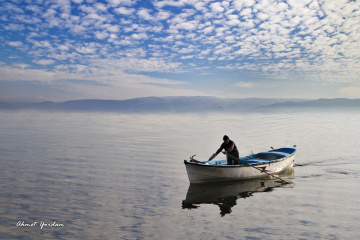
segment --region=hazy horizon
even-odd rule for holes
[[[275,112],[322,111],[354,111],[358,112],[360,109],[360,99],[349,99],[345,98],[329,99],[320,99],[314,100],[282,98],[227,98],[205,97],[200,96],[196,97],[181,97],[148,97],[123,100],[89,99],[74,100],[61,102],[45,101],[2,101],[0,98],[0,110],[39,110],[43,111],[100,112],[129,113],[222,113],[228,113]]]
[[[0,97],[0,101],[5,102],[7,101],[12,102],[12,101],[17,102],[46,102],[44,101],[59,102],[77,101],[86,100],[95,100],[116,101],[122,101],[129,100],[138,99],[165,98],[207,98],[224,99],[222,100],[229,99],[235,99],[239,100],[252,99],[280,99],[287,100],[291,99],[296,100],[313,100],[322,99],[320,98],[296,98],[274,97],[249,97],[245,98],[239,97],[229,97],[203,96],[198,95],[188,96],[183,96],[180,95],[176,96],[156,96],[138,97],[134,98],[118,99],[95,98],[78,98],[70,99],[58,100],[54,100],[46,98],[26,97]],[[346,98],[349,99],[357,99],[355,98]],[[330,99],[332,98],[327,98]]]

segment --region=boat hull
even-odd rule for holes
[[[186,197],[182,204],[188,205],[197,204],[215,204],[222,200],[230,197],[237,196],[237,198],[241,198],[243,196],[249,197],[249,193],[262,192],[268,192],[275,188],[282,187],[291,188],[295,185],[290,185],[279,181],[275,181],[270,179],[251,179],[253,180],[235,181],[227,182],[223,182],[196,184],[190,184]],[[284,178],[292,178],[294,174],[293,168],[288,168],[282,172],[277,176]]]
[[[247,179],[262,178],[269,178],[269,173],[274,175],[283,171],[288,168],[293,167],[295,155],[295,151],[294,153],[276,161],[266,162],[257,164],[247,165],[208,165],[190,162],[184,161],[185,164],[190,183],[199,183],[221,181],[243,180]]]

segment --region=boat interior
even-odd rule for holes
[[[296,151],[296,149],[294,148],[282,148],[278,149],[275,149],[268,152],[262,152],[243,157],[240,157],[240,166],[247,164],[251,165],[269,162],[278,160],[286,157],[290,155]],[[205,162],[204,163],[204,164],[209,165],[227,165],[227,161],[228,160],[225,159],[221,160],[213,160]]]

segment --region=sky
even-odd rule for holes
[[[247,98],[251,97],[270,98],[360,98],[360,1],[348,0],[228,0],[220,1],[196,0],[0,0],[0,98],[33,98],[60,101],[80,99],[126,99],[153,96],[210,96],[228,98]]]

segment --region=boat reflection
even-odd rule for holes
[[[212,183],[194,184],[190,184],[185,200],[182,201],[182,209],[195,209],[199,208],[201,204],[213,204],[219,206],[220,210],[220,214],[222,217],[232,212],[232,207],[236,205],[237,199],[243,198],[243,199],[251,197],[254,193],[265,192],[270,192],[277,188],[282,187],[291,188],[295,186],[292,184],[287,184],[275,179],[258,179],[254,180],[247,180],[232,182],[220,182]],[[288,168],[281,173],[277,174],[278,177],[283,178],[293,178],[294,174],[293,168]]]

